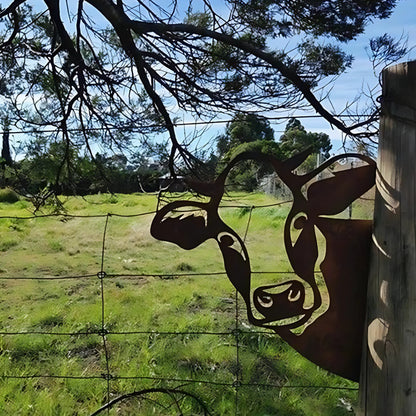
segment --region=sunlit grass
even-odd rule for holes
[[[327,373],[300,356],[273,333],[263,333],[248,324],[242,300],[236,310],[234,289],[224,274],[207,276],[198,273],[224,272],[222,258],[215,241],[209,241],[189,252],[172,244],[154,240],[148,231],[157,202],[153,195],[95,195],[82,198],[64,198],[66,213],[78,216],[98,216],[93,218],[63,216],[25,219],[0,218],[0,294],[0,331],[4,333],[30,332],[30,335],[0,335],[0,414],[39,415],[89,415],[107,400],[106,359],[107,352],[110,375],[118,377],[109,381],[111,397],[147,388],[185,386],[188,391],[200,397],[216,415],[235,414],[235,405],[240,415],[350,415],[346,403],[355,403],[356,391],[312,389],[305,386],[357,386],[352,383]],[[246,239],[253,271],[291,272],[283,246],[282,230],[290,205],[262,194],[234,194],[224,198],[224,205],[238,205],[240,208],[222,208],[220,214],[224,221]],[[110,414],[172,414],[155,404],[167,399],[156,395],[142,400],[129,400],[112,409]],[[24,200],[13,204],[0,203],[0,217],[32,217],[30,204]],[[254,275],[252,279],[266,284],[287,278],[286,274]],[[182,402],[186,414],[199,414],[196,402],[187,399]],[[15,278],[66,278],[61,280],[16,280]],[[238,376],[244,385],[236,391],[232,384]],[[364,213],[371,209],[362,201],[357,209]],[[102,282],[96,275],[103,268],[107,275]],[[107,330],[105,349],[99,330]],[[238,358],[237,363],[236,312],[238,316]],[[206,381],[197,384],[171,380]],[[255,383],[282,387],[256,387]],[[29,378],[1,378],[2,375]],[[102,258],[103,240],[105,230],[104,258]],[[250,209],[260,205],[272,206]]]

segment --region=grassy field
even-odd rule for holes
[[[90,415],[106,402],[108,392],[111,400],[121,395],[146,389],[178,388],[199,398],[214,415],[241,415],[340,416],[349,414],[356,401],[356,384],[327,373],[300,356],[273,333],[260,331],[248,324],[241,299],[236,309],[235,291],[224,274],[203,276],[198,273],[223,272],[222,258],[215,242],[208,242],[192,251],[184,251],[171,244],[156,241],[149,235],[149,227],[156,205],[155,195],[99,195],[82,198],[63,198],[66,216],[32,216],[30,202],[0,203],[0,334],[0,415]],[[223,203],[241,208],[223,208],[220,213],[225,222],[244,235],[249,224],[246,241],[254,271],[291,271],[282,245],[281,232],[290,204],[257,208],[250,213],[247,207],[274,204],[278,200],[261,194],[235,194]],[[189,396],[177,396],[177,403],[168,393],[155,392],[119,402],[103,415],[163,415],[186,414],[202,414],[198,401]],[[277,275],[267,274],[267,282],[282,279]],[[355,208],[357,212],[368,211],[368,206],[361,204]],[[108,274],[101,280],[96,276],[101,270]]]

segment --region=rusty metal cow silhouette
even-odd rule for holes
[[[374,185],[376,164],[372,159],[360,154],[346,154],[333,157],[308,174],[297,174],[293,171],[306,159],[310,152],[306,151],[283,162],[272,156],[253,152],[242,153],[233,160],[218,177],[214,183],[204,184],[192,183],[192,189],[209,198],[208,202],[188,201],[175,201],[167,204],[158,211],[151,225],[151,234],[157,239],[174,243],[184,249],[193,249],[209,239],[215,239],[223,256],[225,270],[229,279],[245,301],[249,321],[254,325],[272,329],[301,354],[321,367],[351,380],[359,379],[365,309],[369,251],[370,247],[372,222],[368,220],[354,220],[329,217],[340,213]],[[235,231],[222,221],[218,212],[220,202],[224,194],[227,175],[236,164],[245,159],[271,163],[276,173],[292,192],[293,203],[285,223],[283,238],[288,258],[297,278],[281,283],[262,286],[252,289],[252,278],[248,251],[243,241]],[[306,184],[335,162],[346,157],[361,161],[360,167],[335,172],[331,177],[313,182],[304,190]],[[329,307],[320,315],[314,318],[314,314],[322,305],[322,295],[316,279],[316,267],[320,267],[329,297]],[[318,231],[325,239],[325,258],[318,264],[319,252],[317,237]],[[199,211],[203,214],[182,215],[185,209]],[[306,291],[312,292],[312,303],[306,306]],[[294,242],[293,230],[297,230],[299,235]]]

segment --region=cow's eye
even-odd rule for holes
[[[245,261],[247,261],[246,255],[240,242],[237,238],[237,237],[227,232],[222,232],[217,236],[217,240],[220,246],[227,247],[232,249],[236,252],[240,254],[241,258]]]
[[[290,230],[292,245],[294,245],[299,237],[302,231],[305,227],[309,221],[308,218],[307,214],[303,212],[299,212],[292,220]]]
[[[308,220],[306,216],[302,214],[301,214],[295,218],[293,224],[294,228],[298,230],[303,229],[306,224]]]
[[[235,240],[231,236],[227,234],[224,234],[219,237],[220,243],[226,245],[224,246],[230,247],[234,244]]]

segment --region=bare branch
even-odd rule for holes
[[[255,56],[270,64],[272,67],[276,69],[296,87],[303,95],[303,96],[315,110],[319,114],[331,124],[338,128],[343,132],[349,135],[354,135],[353,131],[342,122],[325,109],[321,103],[312,92],[309,85],[293,70],[286,65],[276,54],[262,50],[252,44],[240,39],[235,38],[226,34],[216,32],[200,27],[184,24],[162,24],[131,21],[131,28],[138,34],[144,34],[150,32],[161,34],[170,32],[189,33],[208,37],[238,48]]]
[[[8,39],[3,42],[1,46],[3,47],[1,48],[6,48],[12,44],[19,32],[20,27],[19,22],[19,18],[16,9],[15,9],[10,12],[11,16],[12,14],[13,27],[13,31]]]
[[[0,11],[0,18],[2,18],[9,14],[10,14],[17,10],[17,9],[21,4],[25,3],[26,0],[14,0],[9,6],[4,9]]]

